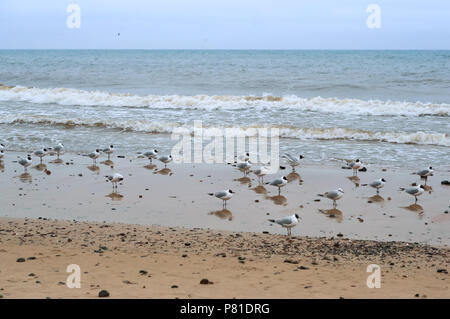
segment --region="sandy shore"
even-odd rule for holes
[[[205,230],[119,224],[76,222],[37,219],[20,219],[0,218],[0,294],[5,298],[98,298],[99,290],[107,290],[112,298],[336,298],[450,298],[448,275],[449,249],[415,244],[351,240],[344,237],[326,238],[295,237],[289,243],[284,235],[224,232]],[[367,275],[366,268],[369,264],[378,264],[381,268],[381,288],[368,288],[366,284]],[[65,283],[68,276],[66,269],[69,264],[78,264],[81,270],[81,288],[68,288]],[[200,284],[201,279],[208,279],[209,284]]]
[[[0,166],[0,294],[4,298],[64,298],[97,297],[100,290],[106,289],[112,298],[337,298],[449,298],[448,275],[449,231],[448,197],[449,187],[439,182],[449,178],[447,169],[438,170],[428,181],[427,192],[414,204],[414,199],[398,189],[421,181],[410,169],[398,169],[369,166],[357,179],[351,177],[351,172],[338,166],[303,165],[294,173],[288,168],[265,178],[265,182],[285,174],[290,181],[278,197],[276,189],[266,184],[258,185],[255,175],[245,176],[230,164],[170,164],[166,170],[158,162],[155,167],[139,155],[114,156],[111,161],[99,160],[98,166],[93,166],[90,159],[79,154],[64,154],[62,161],[55,161],[55,157],[46,157],[43,164],[34,163],[26,175],[17,161],[19,153],[7,152]],[[298,213],[302,222],[293,229],[293,242],[287,242],[284,230],[266,219]],[[381,289],[368,289],[366,267],[371,264],[381,265]],[[71,263],[81,266],[81,288],[68,288],[65,283],[68,275],[66,269]],[[316,195],[340,186],[346,191],[336,210],[331,210],[331,201]],[[223,211],[221,202],[207,193],[232,187],[236,193]],[[114,193],[104,176],[118,171],[126,178]],[[389,180],[378,197],[367,184],[380,176]],[[200,284],[201,279],[208,279],[212,284]]]

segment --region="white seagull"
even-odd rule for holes
[[[32,163],[31,154],[30,156],[28,153],[27,158],[23,158],[18,161],[18,163],[24,167],[24,171],[27,172],[27,167],[31,165]]]
[[[2,143],[0,143],[0,150],[3,150],[5,147],[6,146]]]
[[[58,143],[53,149],[56,153],[57,155],[57,159],[59,159],[60,155],[64,149],[64,145],[62,143]]]
[[[170,155],[166,156],[162,156],[157,159],[166,165],[164,166],[167,167],[167,164],[171,162],[172,160],[172,156]]]
[[[269,173],[269,169],[267,167],[263,166],[264,167],[259,167],[254,170],[253,169],[253,173],[258,177],[258,183],[263,182],[264,182],[263,180],[264,176],[268,174]]]
[[[247,161],[240,163],[237,164],[237,168],[242,171],[244,172],[244,176],[247,175],[247,174],[251,167],[252,166],[250,162],[247,159]]]
[[[282,218],[276,219],[270,219],[267,221],[274,223],[276,223],[287,229],[287,235],[290,236],[291,236],[291,229],[296,226],[299,222],[299,217],[297,214],[293,214],[295,215],[287,216]]]
[[[274,180],[269,183],[271,186],[275,186],[278,187],[278,195],[280,195],[280,191],[281,187],[284,187],[287,183],[287,178],[285,176],[281,176],[283,177]]]
[[[403,190],[407,193],[415,197],[415,204],[417,201],[417,197],[421,195],[423,195],[422,194],[424,190],[424,186],[422,185],[418,185],[416,186],[405,188],[401,188],[401,190]]]
[[[337,204],[336,203],[337,200],[341,199],[344,193],[345,192],[341,189],[343,188],[338,188],[338,189],[327,192],[323,194],[319,194],[319,196],[324,196],[331,200],[333,200],[333,208],[336,208]]]
[[[287,153],[286,154],[282,156],[288,163],[292,168],[293,171],[295,171],[295,167],[300,165],[300,160],[304,158],[304,156],[300,154],[298,158],[294,157]]]
[[[152,159],[156,159],[156,158],[158,154],[158,153],[157,149],[154,149],[144,153],[144,157],[145,155],[150,161],[150,163],[152,163]]]
[[[379,192],[379,189],[384,187],[386,180],[383,178],[379,178],[381,179],[378,179],[374,181],[369,184],[371,187],[376,189],[378,195]]]
[[[35,151],[34,154],[35,155],[40,158],[40,163],[42,163],[42,161],[43,157],[47,155],[47,150],[48,149],[44,148],[43,149]]]
[[[96,160],[100,155],[101,154],[99,149],[96,149],[96,150],[88,155],[92,160],[93,158],[93,162],[94,166],[96,164]]]
[[[103,150],[103,152],[107,154],[108,156],[108,160],[110,160],[110,157],[111,155],[114,151],[114,147],[115,146],[111,145],[109,147]]]
[[[418,175],[425,180],[425,186],[427,181],[428,176],[433,176],[433,172],[434,172],[433,168],[431,166],[428,168],[417,172],[417,176]]]
[[[107,178],[112,184],[113,189],[117,189],[117,184],[120,182],[124,179],[122,175],[118,173],[114,173],[113,175],[106,176]]]
[[[226,190],[220,191],[213,193],[208,193],[208,195],[213,196],[222,200],[223,202],[223,209],[227,208],[226,207],[226,201],[232,198],[232,197],[235,192],[234,192],[230,189]]]
[[[357,176],[358,169],[361,167],[361,163],[359,159],[356,159],[356,161],[352,161],[349,163],[348,164],[349,167],[353,169],[353,175]]]

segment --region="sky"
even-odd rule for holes
[[[0,0],[0,49],[362,49],[450,49],[450,0],[244,0],[13,0]],[[67,20],[71,13],[66,10],[72,4],[77,4],[80,10],[80,28],[69,28]],[[378,5],[379,13],[366,10],[372,4]],[[366,22],[369,17],[372,24]]]

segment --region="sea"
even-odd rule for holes
[[[308,50],[304,51],[238,50],[0,50],[0,141],[7,149],[26,153],[62,142],[68,152],[86,153],[114,144],[118,154],[130,154],[156,148],[162,153],[169,153],[177,141],[170,137],[176,129],[193,130],[193,121],[201,121],[205,130],[230,128],[245,133],[257,128],[278,129],[280,153],[303,154],[307,163],[329,164],[357,158],[370,165],[417,169],[430,166],[450,169],[450,51],[346,51]]]

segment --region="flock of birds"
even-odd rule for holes
[[[263,166],[257,167],[251,170],[252,166],[250,159],[250,153],[244,155],[239,157],[240,162],[235,166],[247,176],[251,172],[257,176],[259,184],[264,183],[264,178],[270,171],[267,166]],[[415,173],[425,180],[425,184],[400,189],[404,191],[415,198],[415,203],[417,203],[417,197],[423,194],[428,177],[433,175],[433,168],[431,167],[419,171]],[[287,229],[288,236],[291,236],[291,229],[299,223],[299,216],[296,214],[276,219],[269,219],[268,221],[279,225]],[[60,142],[56,146],[48,148],[43,148],[32,153],[40,159],[41,164],[45,156],[49,154],[54,155],[59,159],[64,150],[64,145]],[[158,160],[163,163],[166,167],[173,159],[171,155],[164,155],[160,156],[156,148],[142,154],[149,159],[151,164],[153,160]],[[344,193],[343,188],[338,188],[318,195],[327,198],[333,201],[333,208],[337,208],[337,201],[343,197]],[[231,189],[227,189],[208,194],[222,200],[222,206],[225,210],[227,202],[232,198],[234,193]],[[107,154],[109,160],[114,151],[114,146],[110,145],[107,149],[97,149],[86,156],[93,160],[93,165],[96,165],[96,161],[103,153]],[[287,154],[282,156],[291,167],[293,172],[295,172],[295,168],[301,164],[304,155],[294,156]],[[287,185],[288,181],[287,176],[282,176],[269,182],[265,183],[278,188],[279,197],[281,193],[281,188]],[[124,180],[123,174],[115,173],[104,177],[110,181],[114,190],[117,190],[118,184]],[[385,178],[380,178],[368,184],[379,194],[380,189],[384,187],[386,182]],[[347,163],[348,167],[353,170],[353,175],[357,176],[358,171],[362,165],[361,161],[358,159]],[[32,158],[30,153],[24,158],[22,158],[17,162],[24,167],[25,173],[32,162]],[[0,144],[0,162],[3,158],[5,148],[5,144]]]

